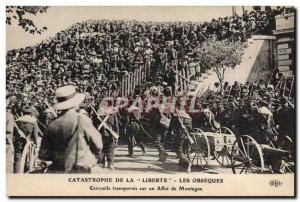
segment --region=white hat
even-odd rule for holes
[[[190,115],[185,112],[187,111],[183,110],[179,110],[177,113],[178,116],[183,118],[190,119],[191,119]]]
[[[56,110],[63,110],[72,108],[79,105],[80,104],[84,101],[85,97],[85,95],[81,93],[76,92],[75,86],[71,85],[67,85],[56,89],[55,93],[58,103],[54,104],[53,108]]]
[[[155,86],[154,86],[150,88],[150,95],[154,96],[158,96],[159,92],[159,89]]]
[[[140,111],[141,113],[142,109],[134,105],[132,105],[127,109],[129,113],[132,113],[134,111]]]
[[[274,90],[274,86],[270,84],[267,86],[267,89],[271,89]]]
[[[269,116],[273,116],[273,114],[267,107],[263,106],[264,107],[260,107],[259,110],[260,113],[265,114]]]

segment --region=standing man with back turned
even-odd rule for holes
[[[85,95],[80,93],[76,92],[75,87],[71,85],[67,85],[57,89],[55,93],[58,102],[53,107],[58,113],[58,117],[50,123],[42,142],[39,157],[43,160],[48,161],[52,161],[52,163],[48,169],[49,172],[60,173],[91,173],[92,168],[100,161],[102,156],[101,152],[103,147],[101,135],[93,125],[91,119],[84,114],[79,112],[79,105],[85,100]]]

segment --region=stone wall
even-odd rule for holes
[[[275,74],[276,73],[273,73],[275,66],[275,40],[273,39],[264,39],[264,41],[259,53],[254,63],[250,73],[248,77],[247,82],[252,83],[254,79],[257,81],[261,80],[261,79],[267,82],[268,82],[271,77],[272,73],[274,78]]]

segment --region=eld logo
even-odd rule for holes
[[[278,187],[282,185],[282,182],[278,180],[272,180],[269,182],[270,186]]]

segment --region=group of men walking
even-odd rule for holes
[[[240,90],[226,90],[222,96],[212,92],[206,95],[204,100],[195,102],[201,107],[198,114],[189,114],[175,106],[175,110],[171,112],[165,108],[163,112],[160,105],[151,103],[151,108],[145,110],[131,103],[127,107],[119,108],[110,103],[106,106],[94,105],[89,105],[88,102],[84,102],[86,95],[82,93],[77,92],[75,86],[67,85],[55,90],[56,102],[50,110],[56,117],[47,126],[43,133],[39,128],[40,122],[36,115],[33,107],[25,106],[21,117],[14,117],[10,111],[8,95],[6,139],[7,151],[7,171],[16,173],[20,172],[20,164],[25,144],[30,140],[38,147],[38,158],[41,162],[41,167],[47,167],[48,172],[60,173],[91,173],[93,168],[99,166],[114,170],[114,152],[120,135],[126,135],[128,143],[128,157],[134,157],[133,147],[137,144],[145,156],[147,150],[145,144],[145,139],[150,139],[153,145],[157,148],[159,161],[165,163],[168,157],[164,143],[167,137],[173,136],[173,150],[177,155],[180,170],[189,170],[192,166],[186,150],[191,143],[189,133],[193,127],[200,128],[206,131],[217,131],[220,125],[231,128],[236,135],[251,134],[261,144],[268,144],[272,137],[278,136],[277,131],[281,132],[278,140],[283,141],[285,135],[290,135],[293,141],[293,129],[285,129],[286,123],[281,123],[280,127],[275,126],[273,114],[277,123],[281,121],[282,113],[286,113],[285,119],[292,112],[288,113],[289,105],[288,100],[274,108],[275,101],[266,102],[263,96],[267,95],[271,98],[281,100],[273,95],[274,88],[269,88],[256,94],[247,95],[247,85]],[[149,93],[148,101],[152,97],[160,97],[162,93],[156,88],[152,88]],[[133,99],[139,99],[140,92],[136,89]],[[171,97],[166,91],[165,95],[167,99]],[[264,113],[270,114],[266,120]]]
[[[33,108],[27,107],[23,109],[23,115],[15,120],[8,106],[7,115],[7,149],[8,154],[7,165],[11,167],[8,172],[18,173],[20,170],[20,161],[26,140],[33,141],[38,148],[38,159],[42,161],[41,166],[48,166],[48,172],[63,173],[90,173],[95,166],[107,167],[114,171],[114,152],[120,132],[119,129],[119,122],[117,114],[119,110],[112,106],[108,107],[101,107],[96,111],[92,106],[93,112],[90,119],[88,112],[82,106],[85,96],[84,94],[76,92],[75,86],[68,85],[59,88],[55,91],[57,103],[53,105],[53,113],[55,113],[56,119],[52,120],[43,134],[38,126],[39,124]],[[166,128],[161,126],[160,121],[162,115],[158,108],[153,107],[147,115],[151,127],[149,127],[150,131],[146,132],[140,122],[142,114],[141,109],[133,105],[122,111],[120,108],[120,113],[125,113],[124,132],[127,136],[128,142],[128,157],[134,157],[133,148],[136,142],[139,145],[143,153],[146,154],[146,148],[144,142],[144,133],[150,136],[148,133],[154,134],[153,141],[159,152],[159,161],[165,162],[168,156],[162,144],[161,137],[166,132]],[[180,159],[184,159],[182,146],[183,138],[181,135],[175,149]],[[170,124],[174,126],[169,128],[169,132],[174,131],[181,134],[180,127],[181,123],[178,118],[175,122]]]

